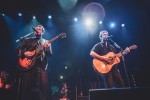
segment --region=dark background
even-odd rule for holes
[[[6,0],[1,0],[0,7],[0,13],[2,14],[4,13],[8,16],[17,21],[17,13],[20,12],[23,14],[23,19],[25,24],[29,23],[33,15],[37,16],[38,21],[46,28],[46,32],[50,33],[50,37],[45,37],[46,39],[50,39],[55,36],[62,32],[68,33],[66,39],[59,39],[52,43],[53,52],[53,56],[49,58],[49,67],[48,69],[50,77],[50,81],[56,91],[56,94],[61,88],[61,84],[66,81],[72,89],[71,90],[73,94],[77,85],[78,91],[78,95],[82,89],[84,95],[88,95],[88,89],[94,87],[94,81],[97,85],[97,78],[96,74],[93,69],[92,64],[92,58],[89,54],[91,49],[95,43],[99,42],[98,33],[103,29],[100,27],[98,27],[95,35],[87,34],[88,32],[84,30],[85,36],[81,37],[84,29],[80,29],[77,31],[72,30],[74,24],[73,19],[75,16],[81,18],[84,7],[88,4],[94,2],[102,4],[105,10],[105,15],[103,25],[104,29],[108,29],[109,33],[114,35],[112,39],[116,41],[122,48],[135,44],[139,47],[135,50],[131,51],[131,53],[125,56],[125,60],[127,71],[131,85],[133,86],[133,80],[132,76],[134,76],[136,83],[137,87],[150,87],[149,68],[149,54],[150,40],[149,42],[150,34],[150,22],[149,18],[150,8],[150,1],[148,0],[95,0],[78,0],[75,6],[71,9],[64,11],[60,6],[58,2],[60,0],[12,0],[14,1]],[[14,81],[17,67],[17,55],[14,49],[20,44],[14,41],[20,37],[27,33],[19,33],[19,30],[25,26],[13,22],[9,25],[8,25],[1,14],[0,19],[0,69],[10,72],[12,80]],[[108,23],[114,20],[120,24],[124,22],[126,26],[126,34],[122,34],[122,30],[119,26],[114,30],[108,28]],[[52,14],[52,19],[54,26],[50,28],[46,26],[46,19],[48,14]],[[127,84],[126,74],[122,61],[120,64],[120,69]],[[64,74],[65,78],[62,80],[58,79],[60,74]],[[64,66],[68,66],[68,70],[64,70]]]

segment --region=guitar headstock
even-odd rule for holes
[[[62,33],[58,35],[59,37],[64,38],[66,37],[66,33]]]
[[[136,49],[137,47],[137,45],[133,45],[128,48],[132,49]]]
[[[126,48],[123,52],[126,54],[129,52],[130,52],[131,49],[136,49],[137,47],[137,45],[131,45],[131,46]]]

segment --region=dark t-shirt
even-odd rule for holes
[[[106,53],[112,52],[117,53],[117,51],[114,47],[113,45],[112,47],[112,45],[108,43],[108,47],[106,47],[106,45],[104,43],[100,42],[96,44],[95,44],[91,51],[93,51],[102,56],[108,54]]]

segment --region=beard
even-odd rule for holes
[[[38,38],[41,38],[42,37],[41,33],[40,35],[36,34],[35,36]]]

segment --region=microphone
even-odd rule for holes
[[[109,37],[108,35],[106,39],[107,41],[111,39],[112,36],[113,38],[113,35],[110,35]]]
[[[112,35],[108,36],[106,37],[109,38],[113,37],[113,35]]]
[[[34,28],[36,27],[32,27],[33,30],[37,33],[39,32]]]

